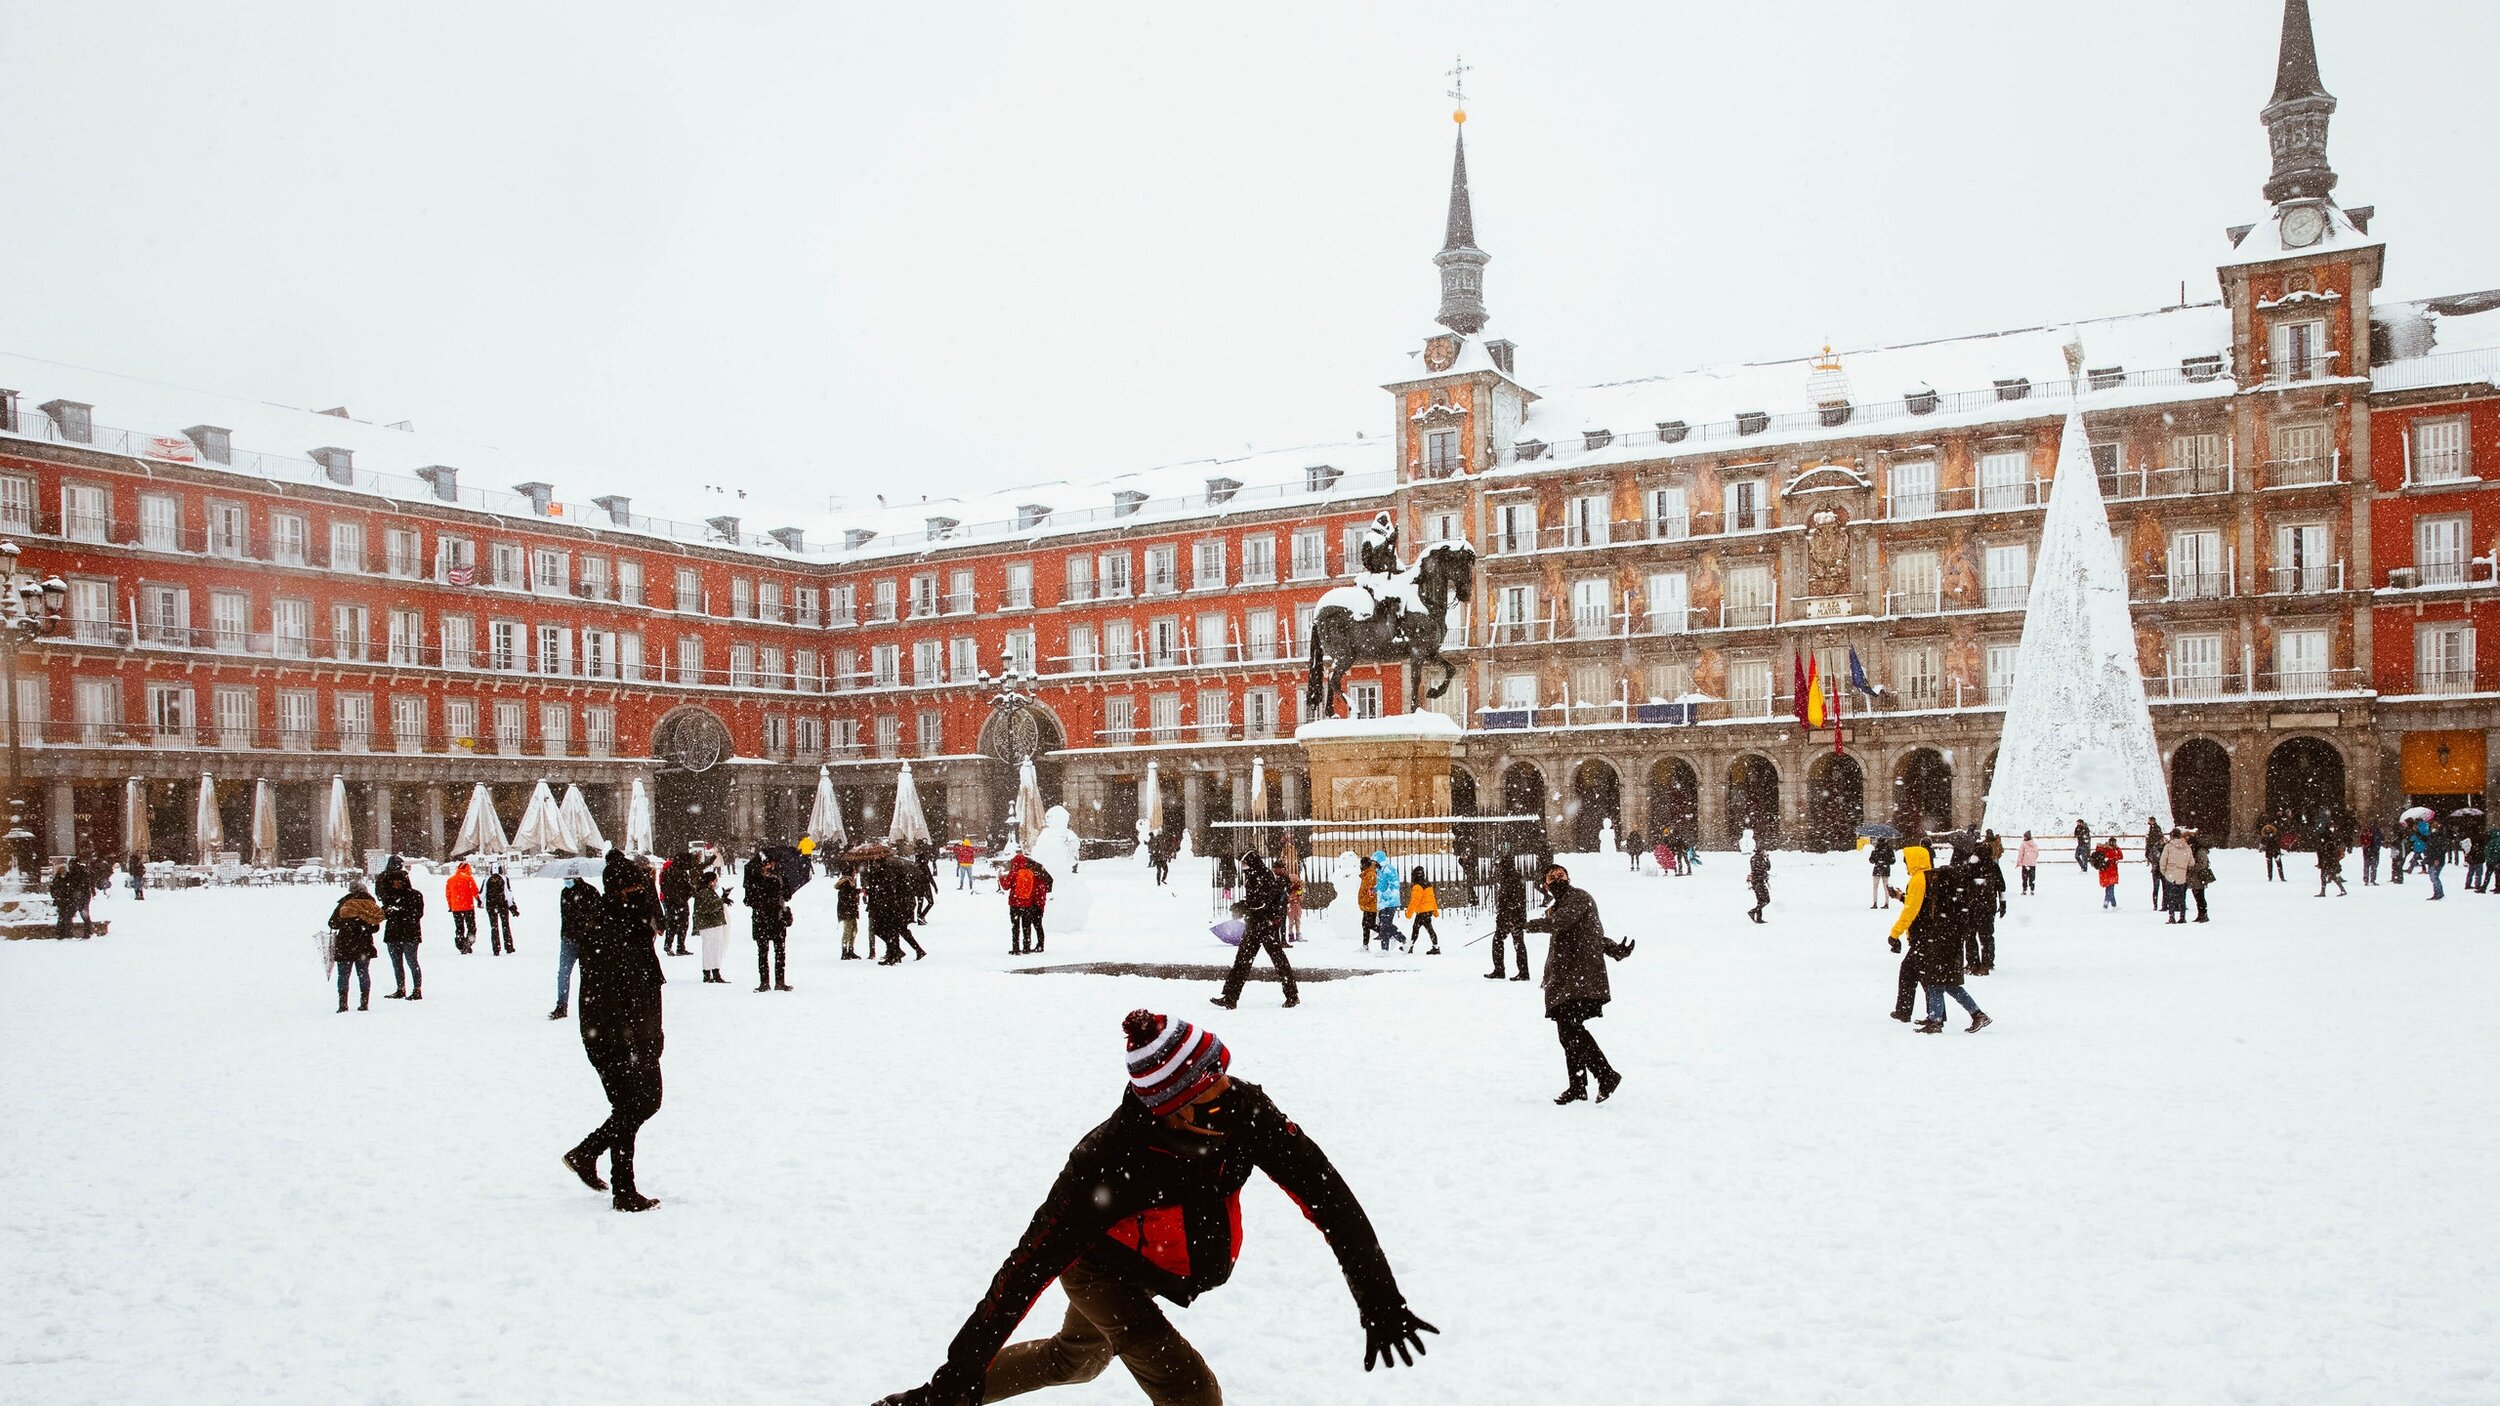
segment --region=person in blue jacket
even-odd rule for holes
[[[1374,853],[1374,881],[1377,904],[1376,933],[1384,950],[1394,941],[1400,940],[1396,919],[1403,905],[1400,873],[1382,850]],[[1411,950],[1412,938],[1404,938],[1407,948]]]

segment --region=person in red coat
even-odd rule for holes
[[[2103,908],[2114,909],[2118,906],[2116,890],[2120,878],[2121,852],[2114,840],[2104,839],[2093,852],[2093,860],[2103,895]]]
[[[1044,912],[1054,877],[1027,854],[1019,852],[1011,860],[1001,879],[1001,888],[1008,900],[1012,955],[1040,954],[1044,947]]]
[[[445,884],[445,905],[453,920],[453,933],[457,952],[465,954],[473,952],[476,924],[475,911],[479,895],[479,884],[470,865],[462,860]]]

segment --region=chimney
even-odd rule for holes
[[[767,535],[792,554],[802,554],[804,550],[804,530],[796,527],[780,527],[769,531]]]
[[[352,487],[354,480],[352,450],[339,447],[321,447],[309,450],[309,455],[321,468],[326,479],[335,484]]]
[[[529,500],[535,513],[541,516],[550,516],[550,506],[552,501],[553,485],[548,483],[534,481],[514,485],[513,490]]]
[[[93,437],[92,404],[56,399],[44,403],[39,407],[53,422],[60,437],[67,442],[90,443]]]
[[[843,547],[845,551],[855,551],[862,548],[877,536],[876,530],[861,528],[848,528],[843,533]]]
[[[706,524],[725,542],[733,546],[738,545],[741,540],[741,519],[734,515],[722,515],[706,519]]]
[[[414,471],[416,476],[430,485],[436,498],[446,502],[458,502],[457,468],[453,466],[436,464],[419,467]]]
[[[1243,485],[1239,480],[1229,477],[1211,477],[1206,482],[1206,502],[1211,505],[1219,505],[1229,502]]]
[[[1491,339],[1484,344],[1486,351],[1499,370],[1506,375],[1515,376],[1514,363],[1516,344],[1506,339]]]
[[[231,464],[231,432],[228,428],[202,424],[190,427],[184,431],[204,460],[223,464]]]
[[[927,537],[931,540],[941,540],[952,536],[961,525],[958,519],[946,516],[930,516],[924,520]]]
[[[1142,492],[1133,490],[1120,490],[1113,494],[1113,511],[1115,517],[1124,517],[1136,514],[1148,499],[1148,495]]]
[[[593,498],[593,504],[607,513],[615,526],[631,526],[630,498],[623,495],[607,495]]]
[[[1048,505],[1036,504],[1025,504],[1017,506],[1015,523],[1018,529],[1030,529],[1039,527],[1047,521],[1052,510]]]

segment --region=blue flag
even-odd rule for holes
[[[1852,647],[1849,652],[1850,686],[1853,690],[1872,697],[1881,695],[1882,689],[1870,684],[1857,651]]]

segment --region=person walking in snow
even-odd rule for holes
[[[2116,889],[2119,883],[2123,855],[2114,839],[2105,839],[2093,853],[2098,879],[2103,895],[2103,907],[2109,909],[2118,908]]]
[[[853,866],[847,863],[842,865],[835,876],[837,903],[837,918],[841,925],[843,945],[841,960],[858,960],[855,942],[861,914],[861,898],[859,882]],[[871,956],[875,952],[871,938]]]
[[[861,876],[862,892],[870,923],[870,946],[883,942],[886,954],[878,959],[880,966],[900,964],[902,945],[910,944],[917,960],[927,955],[910,931],[916,900],[916,882],[911,872],[916,866],[897,855],[868,861]]]
[[[1376,912],[1375,931],[1385,952],[1392,942],[1400,940],[1396,919],[1401,907],[1401,878],[1398,868],[1389,862],[1385,852],[1375,852],[1373,876]],[[1410,935],[1404,939],[1405,950],[1412,951],[1412,939]]]
[[[476,931],[476,909],[480,891],[477,879],[469,863],[464,860],[458,863],[445,885],[445,905],[452,918],[455,949],[460,954],[473,954]]]
[[[727,908],[730,902],[721,885],[723,876],[717,867],[709,864],[695,870],[690,862],[688,921],[700,943],[702,981],[712,984],[727,984],[724,968],[727,945],[731,929]]]
[[[689,948],[693,897],[703,863],[690,844],[665,863],[660,872],[658,887],[665,925],[662,944],[663,955],[687,955]]]
[[[639,1193],[634,1166],[638,1131],[662,1106],[661,1059],[665,1045],[662,994],[665,978],[654,944],[655,926],[642,900],[610,894],[600,897],[595,920],[585,925],[579,940],[582,975],[579,1028],[587,1057],[611,1106],[608,1118],[561,1158],[566,1167],[593,1191],[609,1191],[614,1210],[640,1213],[660,1203]],[[608,1180],[601,1180],[596,1163],[603,1152],[609,1157]]]
[[[2040,857],[2040,848],[2031,831],[2026,831],[2017,849],[2016,855],[2020,881],[2020,892],[2025,895],[2035,894],[2037,870]]]
[[[55,906],[57,939],[65,941],[71,938],[73,921],[82,925],[81,938],[93,938],[94,924],[90,909],[92,891],[84,864],[75,856],[56,867],[47,884],[47,891]]]
[[[2331,826],[2321,825],[2314,832],[2313,850],[2319,873],[2319,890],[2315,896],[2323,898],[2330,883],[2337,889],[2339,896],[2348,894],[2342,874],[2343,845],[2339,836]]]
[[[2382,845],[2380,829],[2374,822],[2364,828],[2359,837],[2359,842],[2362,858],[2362,881],[2365,887],[2376,885]]]
[[[1236,1006],[1260,952],[1267,953],[1282,982],[1285,1008],[1299,1005],[1298,986],[1282,940],[1289,881],[1280,860],[1273,868],[1254,851],[1245,851],[1240,858],[1245,893],[1235,907],[1244,923],[1244,933],[1220,994],[1210,1003],[1229,1009]]]
[[[2079,871],[2090,872],[2094,867],[2091,858],[2093,847],[2093,838],[2088,822],[2079,818],[2074,828],[2073,835],[2075,842],[2074,857]]]
[[[938,893],[936,878],[936,852],[931,844],[923,842],[916,849],[916,861],[909,865],[914,903],[914,924],[926,925],[930,919]]]
[[[1769,880],[1771,865],[1766,845],[1756,844],[1749,861],[1748,882],[1756,900],[1748,916],[1756,925],[1764,922],[1763,913],[1770,901]]]
[[[136,851],[126,853],[123,867],[128,879],[134,901],[144,901],[146,884],[146,855]]]
[[[1356,904],[1360,921],[1361,947],[1367,951],[1379,928],[1379,907],[1376,860],[1370,856],[1361,859],[1356,882]],[[1387,943],[1384,938],[1382,945],[1385,952]]]
[[[385,920],[385,913],[366,888],[363,878],[351,879],[347,892],[334,907],[327,924],[332,932],[332,955],[337,981],[339,1013],[348,1011],[347,996],[351,972],[358,983],[358,1010],[368,1010],[371,993],[370,964],[375,957],[374,936]]]
[[[743,875],[743,897],[749,911],[751,935],[757,950],[759,985],[754,989],[759,992],[792,990],[786,983],[786,941],[791,915],[787,905],[789,894],[781,876],[766,861],[760,849],[747,860]]]
[[[2444,899],[2443,869],[2454,856],[2454,840],[2444,827],[2435,827],[2426,820],[2419,823],[2417,837],[2419,865],[2432,887],[2430,902]]]
[[[2282,830],[2270,819],[2262,825],[2259,834],[2260,847],[2265,866],[2265,877],[2268,882],[2285,879],[2281,854],[2282,848]]]
[[[877,1406],[971,1406],[1049,1387],[1092,1381],[1117,1357],[1154,1406],[1214,1406],[1224,1395],[1206,1361],[1172,1325],[1155,1298],[1185,1306],[1230,1279],[1240,1251],[1239,1193],[1254,1172],[1264,1173],[1300,1205],[1329,1245],[1358,1309],[1365,1336],[1365,1369],[1413,1365],[1433,1327],[1409,1310],[1372,1225],[1348,1184],[1314,1141],[1257,1086],[1229,1075],[1230,1052],[1212,1032],[1141,1008],[1122,1019],[1129,1082],[1115,1113],[1078,1142],[1029,1224],[926,1383],[882,1398]],[[1005,1345],[1019,1323],[1054,1279],[1066,1294],[1067,1312],[1053,1337]]]
[[[383,936],[390,958],[397,989],[385,999],[422,1000],[422,973],[418,958],[424,904],[398,855],[390,858],[376,882],[376,895],[385,916]]]
[[[968,837],[961,837],[949,849],[954,865],[959,891],[972,891],[974,884],[974,867],[979,852]]]
[[[1486,974],[1487,979],[1504,980],[1504,941],[1507,937],[1516,956],[1517,975],[1512,980],[1529,981],[1530,975],[1525,938],[1527,918],[1527,896],[1525,882],[1514,859],[1505,854],[1498,860],[1494,888],[1494,927],[1491,941],[1494,970]]]
[[[2461,849],[2467,869],[2467,887],[2470,892],[2484,892],[2486,879],[2485,864],[2485,846],[2483,837],[2472,830],[2469,825],[2461,836]]]
[[[1411,877],[1406,907],[1412,921],[1406,947],[1411,951],[1415,942],[1430,935],[1431,945],[1427,955],[1440,955],[1436,922],[1439,911],[1437,892],[1428,873],[1418,866]]]
[[[2191,875],[2195,866],[2194,848],[2182,828],[2174,828],[2158,852],[2159,873],[2165,885],[2164,904],[2167,924],[2183,924],[2187,921],[2186,903]]]
[[[1549,862],[1540,881],[1549,903],[1545,912],[1527,923],[1528,929],[1551,934],[1544,966],[1543,990],[1546,1017],[1555,1024],[1566,1061],[1568,1087],[1554,1100],[1558,1105],[1588,1099],[1587,1080],[1595,1077],[1598,1103],[1610,1098],[1622,1081],[1587,1028],[1587,1021],[1601,1017],[1612,996],[1604,961],[1628,959],[1635,947],[1634,940],[1609,940],[1592,897],[1572,884],[1566,867]]]
[[[2002,843],[1991,831],[1970,854],[1971,924],[1972,933],[1970,975],[1992,975],[1996,948],[1995,926],[2006,910],[2006,882],[2001,863]]]
[[[1945,1023],[1945,1001],[1949,996],[1973,1017],[1966,1033],[1975,1033],[1992,1023],[1964,989],[1975,933],[1974,922],[1979,894],[1972,878],[1975,861],[1968,850],[1960,850],[1954,863],[1931,870],[1919,916],[1908,928],[1909,956],[1926,997],[1927,1015],[1913,1027],[1920,1034],[1940,1033]]]
[[[1888,909],[1890,905],[1890,876],[1896,857],[1896,851],[1892,839],[1878,835],[1869,843],[1869,860],[1873,890],[1869,909]]]
[[[572,978],[584,945],[592,928],[604,920],[604,901],[598,889],[577,875],[568,879],[559,896],[558,999],[548,1017],[552,1020],[568,1017]]]
[[[481,898],[485,911],[492,952],[497,955],[518,950],[512,933],[511,919],[517,912],[517,905],[512,901],[508,877],[498,865],[489,874],[482,888]]]
[[[1035,955],[1044,952],[1044,918],[1048,895],[1054,884],[1053,876],[1027,853],[1020,850],[1010,859],[1000,885],[1007,899],[1012,955]]]
[[[2161,857],[2167,838],[2157,819],[2148,816],[2148,827],[2145,833],[2143,855],[2151,882],[2151,907],[2159,911],[2165,907],[2166,891],[2161,869]]]
[[[1907,1023],[1914,1018],[1917,983],[1915,958],[1906,952],[1908,933],[1928,903],[1929,883],[1933,866],[1933,851],[1923,837],[1905,837],[1900,851],[1905,873],[1905,885],[1899,896],[1902,910],[1886,934],[1890,951],[1903,955],[1896,974],[1896,998],[1890,1018]]]

